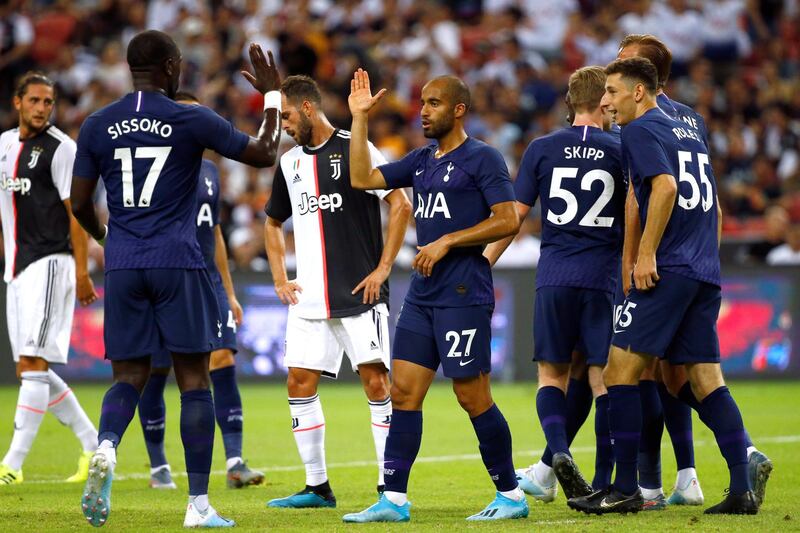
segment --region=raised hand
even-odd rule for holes
[[[365,114],[386,94],[387,90],[383,89],[373,96],[371,92],[368,72],[360,68],[354,73],[354,77],[351,81],[351,92],[348,98],[348,102],[350,109],[352,115]]]
[[[255,75],[247,71],[241,71],[242,75],[247,79],[256,90],[263,94],[270,91],[280,90],[281,82],[280,76],[271,51],[268,51],[268,60],[265,56],[259,44],[251,43],[249,49],[249,54]]]

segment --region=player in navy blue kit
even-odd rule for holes
[[[720,225],[716,185],[705,142],[697,131],[667,115],[656,103],[657,70],[649,60],[638,57],[614,61],[606,69],[606,91],[603,100],[622,129],[623,167],[628,169],[639,208],[642,231],[633,272],[634,285],[628,294],[620,317],[616,322],[604,380],[609,396],[609,420],[617,474],[611,486],[585,497],[569,499],[569,507],[589,513],[634,512],[642,509],[643,499],[637,480],[637,460],[642,423],[639,377],[652,357],[663,358],[675,364],[685,364],[700,418],[713,432],[730,471],[730,485],[724,501],[706,510],[706,514],[755,514],[759,509],[748,478],[745,430],[741,415],[722,377],[716,324],[721,302],[719,249]]]
[[[579,364],[588,365],[589,382],[596,401],[597,468],[593,485],[603,487],[610,483],[611,460],[607,426],[607,396],[602,380],[602,370],[606,363],[611,338],[613,317],[612,304],[620,267],[626,185],[622,170],[619,135],[605,132],[609,125],[599,104],[606,87],[603,67],[585,67],[571,74],[567,98],[574,112],[573,126],[534,140],[525,151],[514,186],[520,219],[524,219],[540,197],[542,214],[542,246],[537,271],[537,286],[534,316],[534,359],[538,364],[537,413],[547,440],[547,448],[541,462],[518,472],[521,488],[543,502],[555,499],[557,476],[567,498],[588,495],[593,489],[583,478],[569,452],[569,445],[588,414],[578,417],[570,408],[567,391],[573,359]],[[493,265],[512,240],[507,238],[488,245],[484,253]]]
[[[132,417],[150,372],[150,358],[165,346],[171,353],[181,395],[181,435],[184,446],[190,496],[184,523],[188,527],[231,527],[233,522],[220,517],[208,502],[207,490],[214,438],[214,408],[209,387],[209,352],[217,349],[222,332],[216,297],[196,236],[196,192],[203,151],[209,147],[224,156],[261,168],[275,163],[280,130],[280,78],[273,61],[266,58],[258,45],[250,45],[250,57],[256,74],[243,73],[250,83],[266,96],[264,118],[257,138],[250,138],[206,107],[181,105],[173,101],[180,79],[181,55],[172,38],[160,31],[146,31],[133,37],[126,54],[133,78],[134,91],[86,118],[79,135],[71,197],[76,218],[95,239],[105,243],[105,313],[104,338],[107,358],[111,360],[115,381],[104,397],[99,430],[99,447],[90,464],[90,472],[81,501],[84,517],[94,526],[104,525],[110,511],[110,494],[117,447]],[[91,199],[100,175],[107,191],[109,228],[98,221]]]
[[[639,481],[645,501],[645,510],[662,509],[667,505],[703,505],[704,499],[695,468],[691,412],[691,406],[680,398],[693,399],[684,366],[662,361],[658,366],[654,360],[643,373],[640,383],[643,414],[643,427],[639,461]],[[656,67],[658,74],[657,105],[668,115],[696,130],[708,148],[708,134],[703,117],[687,106],[668,97],[663,90],[670,76],[671,52],[663,42],[651,35],[627,35],[621,42],[618,58],[643,57],[650,60]],[[755,447],[748,435],[748,470],[757,502],[762,503],[767,482],[772,469],[772,462]],[[678,472],[672,493],[666,500],[662,489],[660,452],[663,429],[666,425],[674,449]],[[635,260],[636,247],[628,245],[623,260],[623,287],[625,294],[630,286],[630,276]],[[627,233],[633,243],[642,235],[632,189],[628,201],[632,204],[628,212],[633,216],[627,227],[631,230]],[[621,312],[622,296],[618,296],[617,312]]]
[[[470,102],[469,90],[460,79],[448,76],[433,79],[423,87],[421,117],[424,136],[438,142],[413,151],[398,161],[372,168],[367,141],[367,113],[387,91],[371,95],[368,74],[359,68],[351,82],[350,109],[353,116],[350,150],[350,174],[353,187],[365,189],[413,187],[414,207],[419,252],[414,260],[411,284],[398,320],[392,352],[392,397],[393,417],[385,449],[385,491],[376,504],[361,512],[343,516],[346,522],[407,521],[411,518],[406,494],[409,475],[422,439],[422,403],[440,365],[445,376],[452,379],[454,392],[473,423],[483,461],[498,491],[494,502],[468,520],[490,520],[527,517],[528,507],[523,493],[518,487],[511,456],[511,433],[502,414],[491,398],[489,379],[491,369],[490,326],[494,297],[490,265],[482,253],[482,245],[517,233],[519,225],[512,187],[504,160],[498,151],[466,135],[463,124]]]
[[[222,328],[222,339],[219,348],[211,352],[209,368],[214,390],[214,403],[216,420],[221,432],[225,451],[227,484],[229,488],[241,488],[248,485],[257,485],[263,482],[263,473],[250,469],[242,457],[243,409],[235,372],[236,330],[242,319],[242,309],[236,297],[228,265],[228,256],[219,222],[220,179],[216,164],[204,158],[198,176],[196,211],[197,239],[216,294]],[[164,388],[172,363],[169,351],[164,350],[152,359],[150,377],[141,395],[138,410],[151,467],[150,488],[176,489],[164,450],[165,418]],[[175,102],[191,105],[200,104],[194,95],[181,91],[175,95]]]

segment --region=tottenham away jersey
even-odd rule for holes
[[[514,187],[517,200],[532,207],[540,197],[542,216],[542,231],[541,254],[537,269],[537,287],[552,286],[578,287],[614,292],[619,271],[624,222],[624,209],[626,185],[621,165],[621,150],[619,136],[594,127],[575,126],[552,133],[533,141],[525,151]]]
[[[203,158],[198,178],[197,197],[196,232],[197,238],[206,267],[212,279],[219,279],[219,274],[215,261],[216,237],[215,229],[219,222],[219,209],[220,183],[218,171],[215,163]]]
[[[423,247],[446,234],[471,227],[491,216],[491,205],[514,200],[514,194],[508,171],[502,156],[497,150],[473,138],[468,138],[460,146],[438,158],[435,157],[436,144],[412,151],[400,160],[379,167],[389,188],[413,187],[413,202],[418,244]],[[434,267],[430,277],[425,277],[414,270],[406,300],[418,305],[441,307],[459,307],[494,303],[492,277],[488,261],[482,254],[482,246],[472,246],[451,249]]]
[[[707,147],[709,146],[708,138],[708,134],[705,122],[701,115],[688,106],[679,102],[671,100],[666,94],[662,93],[657,96],[657,104],[666,114],[675,119],[682,121],[698,131],[700,135]]]
[[[362,313],[375,305],[362,303],[363,293],[350,294],[357,284],[377,267],[383,250],[383,242],[379,201],[392,191],[361,191],[351,187],[349,176],[349,157],[350,135],[348,131],[337,129],[322,146],[314,148],[297,146],[283,154],[273,181],[273,191],[265,210],[268,216],[282,222],[292,216],[297,264],[297,283],[303,288],[294,310],[299,316],[310,319],[346,317]],[[370,151],[373,167],[386,162],[382,154],[370,144]],[[388,303],[388,281],[381,288],[379,302]]]
[[[624,127],[622,133],[623,168],[628,170],[638,202],[642,227],[646,228],[649,203],[652,187],[651,178],[661,174],[669,174],[675,178],[678,190],[674,207],[656,254],[657,267],[701,281],[720,285],[720,266],[718,242],[718,221],[716,194],[717,188],[706,145],[698,130],[669,116],[659,108],[653,108]]]
[[[205,264],[196,235],[196,194],[203,150],[208,147],[229,158],[240,156],[249,138],[211,110],[203,106],[178,104],[159,92],[136,91],[90,115],[81,127],[73,175],[77,178],[95,179],[102,177],[106,189],[109,214],[109,232],[105,249],[105,270],[152,268],[204,268]]]

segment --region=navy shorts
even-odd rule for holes
[[[612,344],[620,348],[665,359],[672,364],[699,363],[719,363],[720,357],[717,323],[721,301],[721,288],[717,286],[663,270],[659,272],[660,279],[652,290],[642,291],[632,288],[615,323]]]
[[[450,378],[463,378],[474,377],[491,371],[491,319],[494,306],[490,304],[453,308],[419,306],[405,301],[396,326],[392,352],[392,358],[411,362],[436,371],[441,363],[444,376]]]
[[[105,316],[104,337],[107,360],[123,360],[155,355],[164,349],[177,353],[207,353],[218,347],[222,334],[222,326],[214,289],[206,269],[187,270],[183,269],[132,269],[108,271],[105,276],[104,312]]]
[[[215,289],[216,300],[220,314],[221,330],[222,334],[221,338],[216,337],[217,345],[213,350],[225,349],[230,350],[235,354],[238,350],[236,336],[237,327],[224,287],[212,279],[212,283]],[[172,366],[172,360],[170,350],[163,348],[152,356],[151,365],[152,368],[168,368]]]
[[[553,287],[539,287],[536,292],[534,316],[534,361],[556,363],[571,363],[573,350],[581,353],[589,365],[605,366],[611,341],[613,322],[613,301],[611,293],[600,290],[570,287]]]

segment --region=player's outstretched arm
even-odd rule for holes
[[[243,316],[243,310],[236,297],[233,283],[229,268],[227,251],[220,225],[216,225],[214,230],[215,232],[215,264],[220,274],[223,286],[225,290],[234,319],[237,325],[241,325]]]
[[[641,225],[638,208],[638,204],[635,195],[632,183],[629,187],[625,205],[625,223],[622,256],[622,284],[623,292],[626,296],[630,290],[631,282],[631,278],[638,254],[642,233]]]
[[[298,303],[296,291],[302,292],[302,288],[295,282],[288,280],[288,276],[285,264],[285,241],[282,228],[282,222],[273,218],[268,216],[265,223],[265,244],[270,268],[276,293],[284,304],[294,304]]]
[[[651,179],[652,187],[647,214],[647,221],[643,230],[638,255],[634,269],[634,282],[637,289],[645,291],[654,287],[659,278],[657,271],[656,253],[668,222],[671,216],[677,194],[677,183],[674,177],[668,174],[661,174]]]
[[[490,266],[494,266],[499,259],[514,239],[516,234],[514,234],[488,244],[484,250],[483,255],[489,260]],[[527,217],[531,207],[525,203],[517,201],[516,205],[520,223]]]
[[[101,223],[97,217],[92,199],[97,181],[96,179],[90,179],[74,176],[71,183],[71,188],[70,201],[73,214],[82,227],[96,240],[102,244],[107,234],[108,229],[105,225]]]
[[[254,43],[249,48],[250,59],[254,70],[254,75],[246,71],[242,71],[243,76],[250,82],[255,89],[265,95],[265,102],[264,117],[256,138],[251,137],[245,148],[238,156],[237,160],[254,167],[261,168],[274,165],[277,158],[278,149],[280,138],[280,125],[281,103],[280,87],[281,83],[280,76],[271,51],[268,51],[268,60],[260,46]]]
[[[386,89],[381,89],[374,97],[371,92],[368,73],[361,69],[357,69],[351,82],[351,92],[348,98],[348,103],[353,119],[351,129],[350,156],[350,174],[351,186],[358,189],[383,189],[387,187],[385,179],[380,170],[373,168],[368,145],[368,114],[370,110],[386,93]]]
[[[490,243],[506,237],[515,235],[519,231],[520,221],[514,201],[507,201],[491,205],[492,216],[471,227],[444,235],[435,241],[424,246],[417,246],[419,251],[413,262],[412,267],[426,277],[431,275],[433,266],[447,254],[451,248],[481,245]]]
[[[402,245],[411,212],[411,204],[403,189],[396,189],[386,196],[385,200],[389,205],[387,236],[381,257],[376,268],[368,275],[352,290],[351,295],[363,290],[362,303],[367,304],[372,304],[378,301],[382,284],[388,277],[395,259]]]

